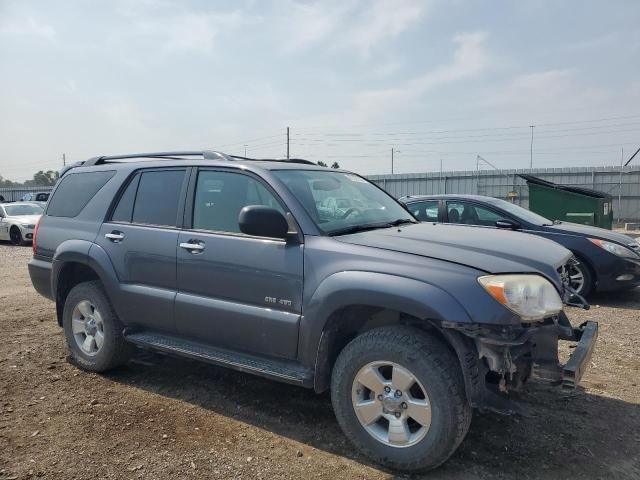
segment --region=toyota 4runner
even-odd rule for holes
[[[588,364],[598,333],[595,321],[573,328],[563,311],[563,284],[557,272],[570,259],[570,252],[554,242],[526,234],[465,227],[419,223],[401,204],[363,177],[346,171],[323,168],[304,160],[270,161],[247,159],[208,151],[155,153],[93,158],[67,171],[56,186],[34,236],[30,273],[35,290],[53,301],[75,364],[98,373],[126,363],[136,346],[216,364],[321,391],[329,389],[336,416],[346,436],[368,457],[386,466],[404,471],[438,467],[456,450],[469,428],[473,408],[509,413],[519,411],[514,395],[531,376],[565,388],[575,388]],[[578,342],[566,365],[558,361],[558,340]],[[349,199],[347,208],[323,209],[330,199]]]

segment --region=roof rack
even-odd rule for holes
[[[245,157],[236,155],[230,155],[231,158],[236,160],[255,161],[266,161],[283,162],[303,164],[312,165],[317,165],[316,163],[309,160],[298,158],[284,158],[276,159],[268,158],[262,159]]]
[[[204,150],[206,151],[184,151],[162,152],[137,153],[108,156],[99,156],[91,158],[83,163],[83,166],[92,166],[107,163],[111,163],[112,161],[139,158],[150,158],[157,159],[178,160],[183,159],[182,157],[200,156],[208,160],[233,160],[230,156],[220,152]]]
[[[317,164],[308,160],[296,158],[284,159],[259,159],[226,154],[215,151],[204,150],[202,151],[183,151],[138,153],[93,157],[80,164],[85,167],[109,163],[120,160],[141,158],[175,160],[186,160],[182,157],[201,157],[207,160],[219,160],[232,161],[236,160],[255,161],[275,161],[313,165]]]

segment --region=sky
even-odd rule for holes
[[[0,176],[22,182],[37,170],[61,168],[63,153],[69,163],[97,155],[148,151],[213,149],[253,157],[283,157],[286,153],[286,128],[290,126],[290,156],[333,163],[365,175],[390,173],[393,148],[395,173],[445,171],[476,169],[478,154],[489,163],[480,162],[481,168],[528,168],[532,159],[534,168],[617,165],[640,147],[640,4],[637,0],[583,1],[434,0],[214,1],[195,0],[65,1],[0,0]]]

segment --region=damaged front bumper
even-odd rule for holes
[[[442,324],[443,332],[454,346],[463,368],[468,396],[472,406],[504,413],[515,413],[520,409],[513,401],[511,393],[520,391],[527,380],[532,378],[566,389],[575,389],[579,383],[589,364],[598,336],[598,323],[593,321],[588,321],[576,328],[572,327],[563,311],[559,315],[538,323],[507,327],[495,327],[480,325],[464,325],[446,322]],[[558,345],[560,341],[578,342],[566,363],[560,364],[558,353]]]
[[[576,328],[572,328],[570,334],[563,328],[564,336],[555,336],[551,333],[542,331],[531,336],[532,348],[532,377],[552,384],[559,385],[566,389],[575,389],[579,383],[590,361],[598,335],[598,323],[593,321],[588,321]],[[558,340],[578,342],[572,354],[563,366],[558,362]]]

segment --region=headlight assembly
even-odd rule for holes
[[[523,321],[530,322],[539,320],[558,313],[562,310],[563,306],[560,296],[554,286],[542,276],[534,274],[508,274],[504,275],[491,275],[478,278],[479,283],[494,299],[519,316]]]
[[[639,255],[631,249],[624,246],[616,243],[594,238],[589,238],[589,241],[607,251],[615,255],[626,258],[638,259]]]

